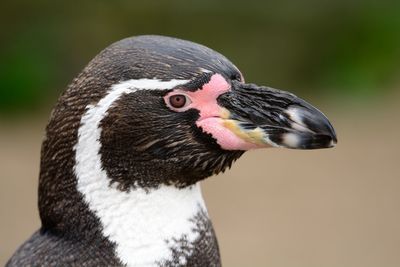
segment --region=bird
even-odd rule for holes
[[[205,46],[193,42],[171,37],[152,35],[143,35],[128,38],[115,42],[96,55],[60,96],[50,116],[41,150],[38,198],[41,226],[11,257],[6,266],[222,266],[216,235],[201,193],[200,181],[226,170],[246,151],[259,148],[280,147],[295,149],[332,148],[337,142],[335,130],[325,115],[306,101],[289,92],[245,82],[244,77],[237,67],[221,54]]]

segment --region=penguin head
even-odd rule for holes
[[[47,138],[43,146],[42,169],[46,165],[48,169],[61,163],[74,165],[78,161],[90,160],[91,155],[99,155],[100,161],[96,163],[121,190],[128,190],[133,187],[151,188],[163,184],[171,184],[180,187],[185,187],[211,175],[223,171],[247,150],[272,146],[305,149],[332,147],[336,142],[336,136],[332,126],[323,114],[305,101],[288,92],[246,83],[240,71],[224,56],[204,46],[187,41],[161,36],[139,36],[114,43],[96,56],[61,96],[56,106],[47,129]],[[61,143],[72,146],[72,158],[62,157],[64,147]]]

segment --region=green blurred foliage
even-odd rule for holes
[[[243,72],[247,81],[291,90],[296,93],[322,97],[337,95],[343,98],[367,99],[396,89],[400,83],[400,1],[352,1],[346,0],[328,1],[324,0],[280,1],[233,0],[227,1],[190,1],[178,0],[162,1],[148,0],[134,1],[130,0],[56,1],[3,0],[0,5],[0,27],[1,31],[0,54],[0,113],[7,114],[36,111],[52,102],[87,62],[110,43],[129,36],[144,34],[161,34],[187,39],[207,45],[230,58]]]

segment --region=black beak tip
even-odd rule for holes
[[[333,127],[327,118],[324,123],[325,125],[326,126],[321,128],[323,129],[320,134],[324,136],[325,136],[326,142],[326,147],[320,147],[323,148],[331,148],[336,146],[337,142],[337,136],[335,131]]]
[[[330,140],[328,145],[327,148],[335,147],[337,143],[337,137],[336,132],[329,120],[323,115],[325,118],[325,123],[326,127],[322,127],[325,128],[325,131],[323,131],[323,134],[327,135]]]
[[[311,149],[312,149],[331,148],[336,146],[337,142],[337,138],[335,133],[334,132],[331,134],[318,134],[312,138],[316,141],[312,142],[311,143]]]
[[[334,129],[332,128],[333,131],[331,133],[331,141],[330,145],[332,145],[329,147],[333,147],[336,146],[337,142],[338,142],[336,133]]]
[[[297,142],[293,142],[290,148],[305,149],[314,149],[329,148],[334,147],[337,143],[337,136],[335,131],[332,125],[326,116],[321,112],[315,108],[310,105],[306,106],[295,106],[290,107],[288,113],[290,118],[293,123],[293,128],[298,128],[295,130],[297,137]],[[292,142],[285,142],[290,144]]]
[[[304,140],[307,145],[306,144],[306,149],[312,149],[331,148],[336,146],[337,142],[337,136],[335,131],[333,127],[326,117],[325,117],[324,121],[320,121],[318,127],[313,127],[313,129],[314,133],[309,136],[310,137],[304,139]]]

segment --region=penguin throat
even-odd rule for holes
[[[78,181],[78,190],[83,196],[89,208],[98,218],[100,222],[103,236],[115,244],[115,253],[120,261],[128,266],[148,266],[159,265],[164,266],[166,262],[171,262],[178,256],[180,263],[185,264],[194,251],[196,242],[203,237],[202,230],[197,228],[198,220],[209,222],[199,184],[182,189],[171,186],[162,185],[157,189],[144,190],[139,188],[128,192],[122,192],[113,186],[109,186],[109,180],[104,176],[97,177],[89,176],[79,176]],[[182,244],[186,245],[184,250]]]

